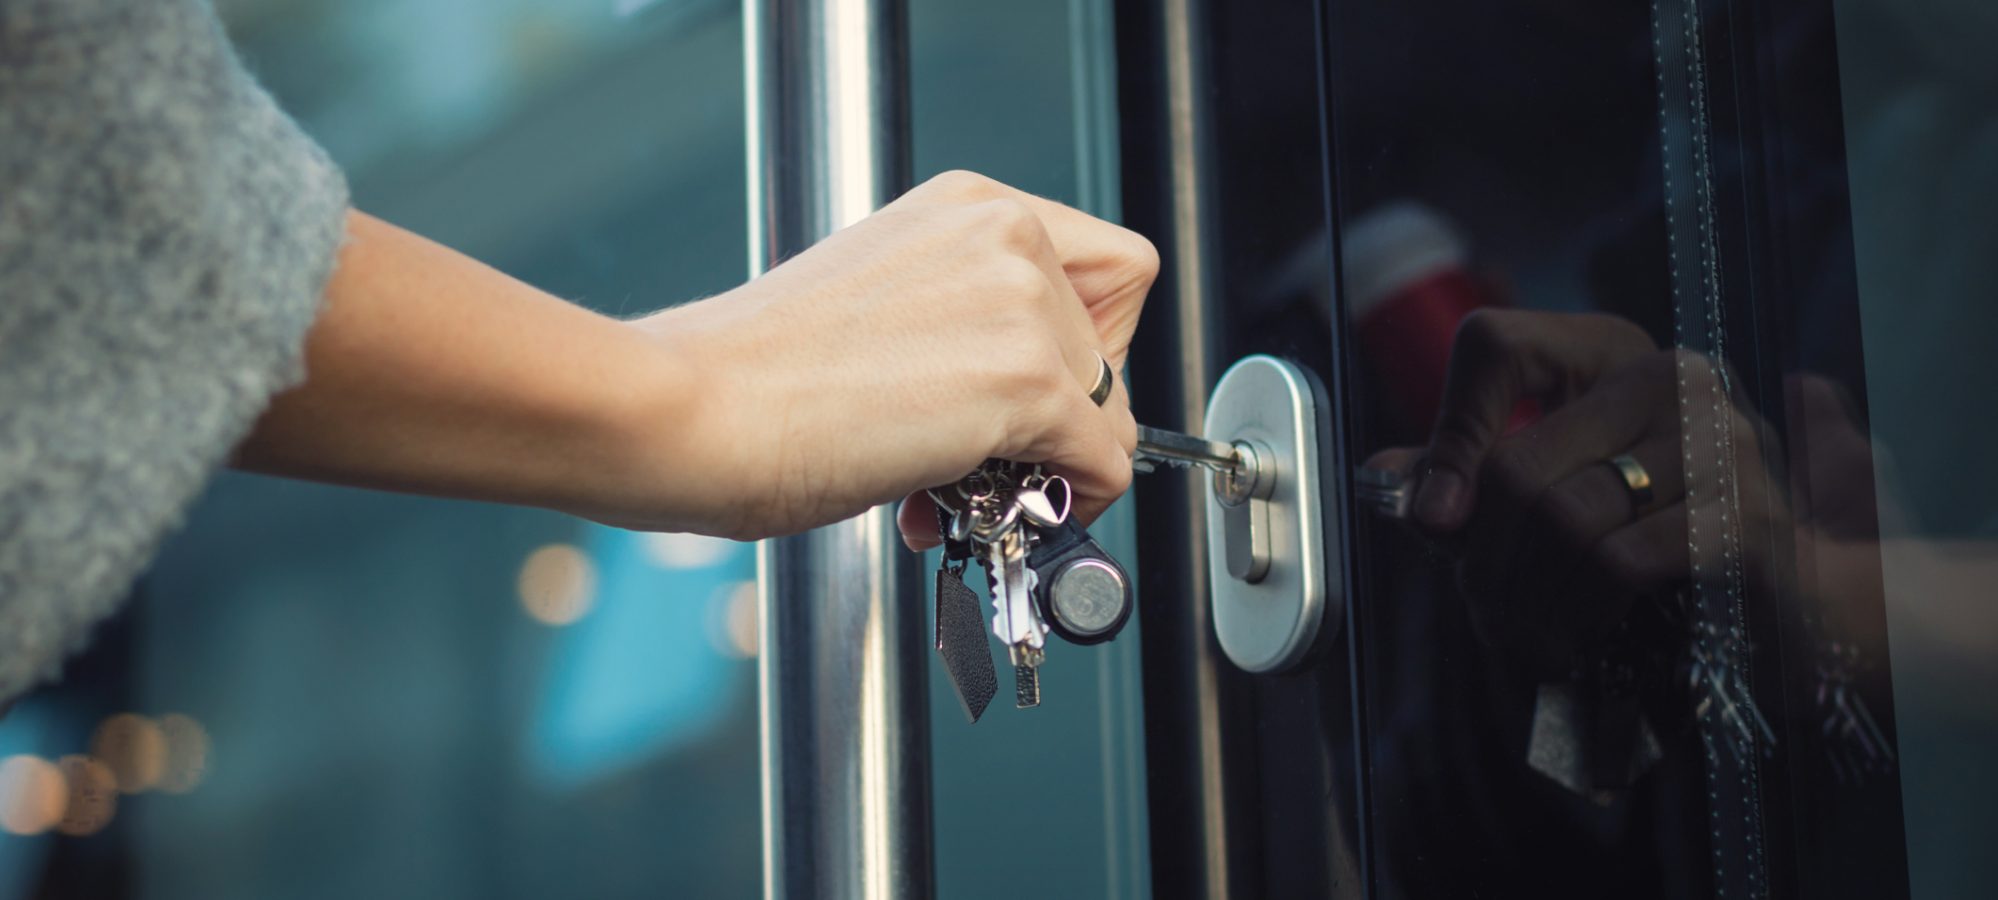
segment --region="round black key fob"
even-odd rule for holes
[[[1112,640],[1128,621],[1135,602],[1128,573],[1078,524],[1071,521],[1043,532],[1041,541],[1029,554],[1027,564],[1037,575],[1033,594],[1043,619],[1054,633],[1070,642],[1087,646]]]

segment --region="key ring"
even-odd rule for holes
[[[996,489],[991,476],[982,468],[974,471],[956,483],[955,487],[960,496],[969,502],[974,504],[993,495]],[[975,484],[980,486],[975,494],[966,486]]]

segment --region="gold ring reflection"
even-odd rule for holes
[[[1654,508],[1656,499],[1652,478],[1642,464],[1629,454],[1621,454],[1611,458],[1607,462],[1618,474],[1626,487],[1632,503],[1634,519],[1650,512]]]

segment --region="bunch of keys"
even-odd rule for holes
[[[1128,620],[1134,603],[1128,574],[1070,516],[1072,493],[1066,480],[1035,465],[992,459],[954,483],[928,491],[937,508],[945,555],[937,579],[936,647],[971,721],[976,722],[997,690],[996,679],[976,596],[962,581],[969,561],[975,559],[986,572],[994,611],[990,631],[1005,646],[1014,671],[1016,706],[1027,709],[1040,703],[1039,673],[1049,632],[1080,645],[1111,640]]]
[[[1110,640],[1126,625],[1135,604],[1130,580],[1124,569],[1069,515],[1072,495],[1066,480],[1037,466],[993,458],[954,483],[927,492],[937,506],[944,556],[937,578],[936,646],[969,717],[975,723],[998,688],[986,636],[995,635],[1006,648],[1015,676],[1016,705],[1024,709],[1040,704],[1039,667],[1046,658],[1046,636],[1051,633],[1075,644],[1093,644]],[[1162,466],[1206,468],[1214,473],[1214,489],[1225,497],[1241,493],[1257,481],[1255,454],[1242,443],[1232,445],[1140,425],[1134,470],[1144,474]],[[1408,487],[1400,474],[1362,470],[1360,488],[1367,503],[1389,517],[1407,517]],[[986,571],[994,611],[988,631],[975,594],[962,580],[973,559]]]

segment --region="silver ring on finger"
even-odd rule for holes
[[[1089,397],[1096,406],[1101,407],[1106,403],[1114,388],[1115,382],[1115,373],[1108,361],[1098,352],[1096,356],[1099,362],[1099,372],[1095,384],[1090,388]]]

